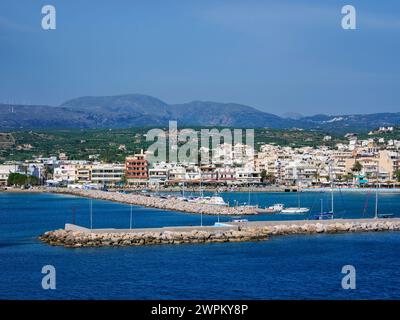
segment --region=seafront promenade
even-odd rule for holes
[[[172,227],[132,229],[89,229],[74,225],[66,224],[64,229],[49,231],[40,236],[39,239],[51,245],[69,247],[74,248],[112,246],[118,247],[123,246],[139,246],[144,245],[198,243],[229,242],[240,242],[266,240],[271,236],[290,235],[357,232],[400,231],[400,218],[394,219],[337,219],[317,221],[307,220],[285,221],[262,221],[225,223],[214,226]]]

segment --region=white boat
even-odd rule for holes
[[[202,204],[213,205],[226,206],[228,205],[221,196],[212,196],[210,197],[200,197],[189,200],[191,202]]]
[[[244,222],[248,222],[248,219],[236,218],[238,219],[233,219],[232,222],[238,222],[236,223]]]
[[[293,207],[283,208],[280,213],[285,214],[303,214],[309,212],[310,210],[309,208],[303,207],[300,206],[300,191],[298,191],[298,207]]]
[[[275,204],[272,206],[268,207],[268,209],[273,211],[274,212],[280,212],[284,209],[284,205],[282,204]]]
[[[290,208],[285,208],[279,213],[288,214],[300,214],[309,212],[310,209],[309,208],[301,207],[288,207]]]
[[[272,206],[270,206],[266,208],[257,208],[257,212],[262,213],[276,213],[280,212],[284,209],[284,205],[282,204],[275,204]]]

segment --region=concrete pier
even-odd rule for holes
[[[89,229],[74,225],[67,224],[64,229],[47,232],[38,238],[51,245],[79,248],[84,247],[117,246],[130,246],[164,244],[201,243],[252,241],[265,240],[272,236],[285,235],[308,234],[358,232],[400,231],[400,218],[394,219],[337,219],[317,221],[307,220],[285,221],[272,221],[234,222],[221,226],[168,227],[158,228],[126,229]]]

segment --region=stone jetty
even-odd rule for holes
[[[38,238],[51,245],[75,248],[88,247],[119,246],[137,246],[146,245],[223,242],[237,242],[265,240],[272,236],[289,235],[358,232],[400,231],[400,219],[368,219],[352,220],[336,219],[338,220],[314,221],[263,221],[225,224],[218,227],[176,227],[133,229],[88,229],[69,224],[63,229],[46,232]]]
[[[175,197],[163,198],[156,196],[149,196],[138,194],[128,194],[116,192],[108,192],[96,190],[85,190],[61,188],[49,188],[48,191],[60,194],[68,194],[91,198],[111,201],[147,207],[198,214],[215,215],[249,215],[258,214],[254,207],[244,206],[232,207],[226,206],[202,204],[185,201]]]

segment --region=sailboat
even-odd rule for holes
[[[300,191],[298,191],[298,205],[297,207],[293,207],[283,208],[280,213],[285,214],[303,214],[309,212],[310,209],[305,207],[301,207],[300,204]]]
[[[212,196],[211,197],[207,196],[204,196],[203,190],[202,187],[202,183],[200,180],[200,197],[188,199],[190,200],[187,201],[202,204],[212,205],[221,206],[228,206],[228,203],[225,202],[223,198],[216,193]]]
[[[183,201],[188,201],[188,200],[185,196],[185,182],[182,182],[182,185],[181,196],[178,196],[177,199]]]
[[[328,212],[324,212],[323,205],[323,199],[321,199],[321,210],[319,214],[315,215],[314,214],[314,219],[319,220],[333,219],[334,215],[334,193],[333,195],[334,189],[334,182],[331,173],[331,164],[329,167],[329,175],[331,182],[331,210]]]
[[[244,204],[239,207],[244,208],[258,210],[258,205],[251,205],[251,193],[250,188],[249,186],[248,193],[248,199],[247,203],[245,202]]]
[[[321,199],[321,209],[320,213],[314,216],[314,219],[319,220],[333,219],[333,211],[325,212],[324,213],[323,204],[323,199]]]
[[[380,186],[379,183],[376,189],[375,196],[375,213],[374,217],[375,219],[382,218],[393,218],[394,216],[395,215],[390,213],[386,213],[380,214],[379,211],[379,207],[378,202],[379,204],[379,200],[378,191]]]

